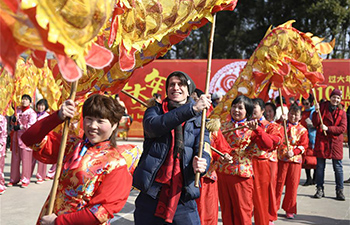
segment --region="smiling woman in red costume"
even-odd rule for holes
[[[115,134],[118,123],[124,112],[124,108],[112,98],[101,95],[93,95],[84,102],[83,109],[83,120],[84,138],[82,139],[72,136],[68,138],[62,171],[59,181],[57,194],[52,215],[44,216],[48,205],[48,200],[43,207],[38,223],[44,225],[62,224],[66,225],[71,224],[106,224],[109,219],[113,218],[113,214],[119,212],[123,207],[128,197],[131,187],[132,177],[128,171],[126,162],[121,153],[122,149],[116,146]],[[39,160],[45,163],[56,163],[61,139],[60,135],[52,131],[57,126],[63,122],[66,118],[72,118],[75,112],[75,103],[71,100],[67,100],[63,104],[59,111],[39,121],[35,124],[22,136],[22,140],[29,146],[33,146],[34,152],[34,156]]]

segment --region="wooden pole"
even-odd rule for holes
[[[205,95],[209,94],[209,86],[210,82],[211,66],[212,56],[214,39],[215,27],[216,18],[216,14],[213,15],[213,20],[211,28],[208,51],[207,70],[205,88]],[[202,158],[204,142],[204,138],[205,126],[206,119],[207,109],[204,109],[202,112],[201,126],[200,137],[198,156],[200,158]],[[199,187],[200,172],[197,172],[195,176],[195,187]]]
[[[290,148],[289,147],[288,137],[287,130],[286,120],[283,119],[283,124],[284,130],[285,140],[287,148],[287,150],[288,152]],[[281,88],[278,89],[279,93],[280,101],[281,105],[282,115],[284,115],[283,101],[282,96]]]
[[[233,131],[243,129],[248,127],[246,125],[242,125],[242,126],[235,127],[227,130],[222,131],[223,135],[225,133],[232,132]]]
[[[224,154],[215,148],[211,146],[211,149],[219,155],[223,157],[224,157]]]
[[[131,98],[143,105],[143,106],[148,107],[148,105],[146,103],[132,95],[126,91],[122,89],[121,92]]]
[[[314,88],[311,90],[313,91],[314,99],[314,105],[318,104],[317,100],[316,99],[316,92]],[[320,121],[322,127],[323,125],[323,121],[322,116],[320,112],[320,110],[318,110],[318,114]],[[327,135],[326,131],[323,130],[324,135],[327,136]]]
[[[59,178],[61,174],[63,158],[64,156],[66,145],[68,134],[69,129],[70,119],[66,119],[64,123],[64,126],[62,134],[61,142],[58,155],[56,170],[52,187],[50,193],[50,197],[47,210],[46,215],[49,215],[53,213],[53,209],[58,187]],[[69,99],[73,100],[74,101],[76,93],[78,82],[79,81],[76,81],[71,84],[71,87]]]

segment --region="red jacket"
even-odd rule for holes
[[[331,113],[329,109],[330,102],[328,101],[320,104],[320,110],[324,125],[328,127],[327,133],[327,137],[322,130],[319,116],[313,116],[312,120],[314,126],[317,130],[316,137],[314,152],[315,156],[319,158],[332,159],[341,160],[343,157],[343,139],[344,141],[343,133],[345,132],[347,124],[347,120],[345,111],[338,108]]]

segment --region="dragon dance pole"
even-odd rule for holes
[[[129,97],[135,100],[144,106],[148,107],[147,106],[146,103],[143,102],[143,101],[129,93],[124,90],[120,91],[125,94]],[[212,150],[218,154],[219,155],[223,157],[224,157],[224,154],[215,148],[211,146],[211,150]],[[244,126],[236,128],[237,129],[242,129],[246,127],[247,126]]]
[[[131,98],[138,102],[142,105],[146,107],[148,107],[148,105],[144,102],[138,98],[134,96],[126,91],[122,89],[121,92]]]
[[[286,120],[283,119],[283,124],[284,130],[285,140],[287,148],[288,153],[289,152],[289,148],[290,150],[289,145],[288,138],[287,129]],[[279,93],[280,101],[281,105],[282,115],[284,115],[283,101],[282,96],[281,88],[278,89]]]
[[[70,120],[71,119],[66,119],[64,123],[64,129],[63,127],[61,142],[58,155],[56,170],[52,187],[50,193],[50,197],[47,210],[46,215],[48,215],[52,214],[57,192],[58,185],[60,174],[61,176],[62,164],[65,151],[69,128]],[[78,83],[78,81],[74,81],[71,85],[71,87],[69,99],[70,99],[74,101],[75,99],[76,92]]]
[[[225,157],[225,155],[221,152],[215,148],[211,146],[211,150],[212,150],[222,157]]]
[[[206,79],[205,88],[205,95],[209,94],[209,88],[210,80],[211,68],[212,56],[214,39],[215,27],[216,18],[216,14],[213,15],[213,20],[211,28],[211,29],[208,52],[207,69]],[[206,119],[207,109],[202,110],[201,128],[200,133],[200,137],[198,153],[198,157],[201,158],[203,153],[204,139],[205,125]],[[199,187],[200,172],[197,172],[195,176],[195,187]]]
[[[323,121],[320,110],[318,110],[318,114],[320,121],[322,127],[323,125]],[[311,90],[313,91],[314,99],[314,104],[317,104],[316,96],[316,92],[314,88]],[[325,130],[323,130],[325,136],[327,136],[327,134]]]

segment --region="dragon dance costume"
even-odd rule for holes
[[[309,141],[308,136],[308,130],[299,123],[295,123],[293,124],[288,121],[287,124],[287,130],[289,146],[289,150],[294,152],[294,156],[290,158],[288,156],[288,152],[287,148],[285,144],[280,145],[278,149],[278,173],[276,191],[276,201],[277,205],[273,220],[277,220],[277,212],[280,207],[280,204],[284,185],[286,186],[284,199],[283,202],[282,207],[287,213],[296,214],[297,212],[297,191],[300,180],[301,172],[302,155],[305,150],[308,146]]]
[[[57,216],[55,224],[69,224],[79,222],[79,224],[108,224],[108,220],[113,218],[113,214],[119,212],[123,207],[128,198],[131,186],[132,177],[128,170],[126,161],[121,153],[126,149],[120,148],[117,149],[111,146],[108,140],[92,145],[89,141],[74,137],[69,137],[63,162],[62,172],[59,181],[56,199],[53,211]],[[34,154],[35,158],[45,163],[56,163],[61,139],[59,134],[50,131],[62,122],[57,112],[37,122],[22,138],[27,145],[33,146]],[[48,206],[48,199],[43,207],[39,219],[44,215]]]
[[[219,197],[222,213],[222,219],[224,224],[251,224],[251,219],[253,207],[253,192],[254,188],[253,181],[253,177],[252,158],[259,155],[253,151],[255,143],[261,150],[269,151],[273,149],[273,141],[269,134],[268,135],[260,125],[256,130],[251,130],[247,128],[239,129],[241,130],[230,131],[232,128],[244,125],[245,119],[242,121],[237,121],[231,120],[222,124],[222,131],[227,141],[233,150],[229,153],[232,157],[233,163],[218,164],[218,181]]]
[[[218,216],[219,208],[218,201],[219,203],[218,188],[218,179],[217,174],[215,170],[217,162],[219,158],[218,154],[212,151],[212,160],[208,172],[200,178],[201,187],[200,185],[200,197],[196,199],[197,206],[199,215],[200,216],[201,224],[210,225],[217,225],[218,221]],[[211,146],[218,150],[222,152],[229,152],[231,148],[225,139],[220,129],[217,133],[213,132],[211,134]]]
[[[265,131],[270,136],[273,141],[273,147],[274,151],[265,151],[261,149],[256,144],[254,147],[254,155],[256,155],[252,160],[254,176],[254,190],[253,194],[254,212],[254,221],[256,225],[264,225],[269,223],[269,208],[271,204],[276,204],[275,192],[275,188],[271,185],[271,181],[275,181],[277,176],[277,167],[275,170],[271,170],[271,162],[269,159],[273,158],[276,154],[276,150],[278,146],[283,140],[283,136],[282,127],[276,123],[271,123],[266,120],[263,116],[259,121],[262,127]]]

